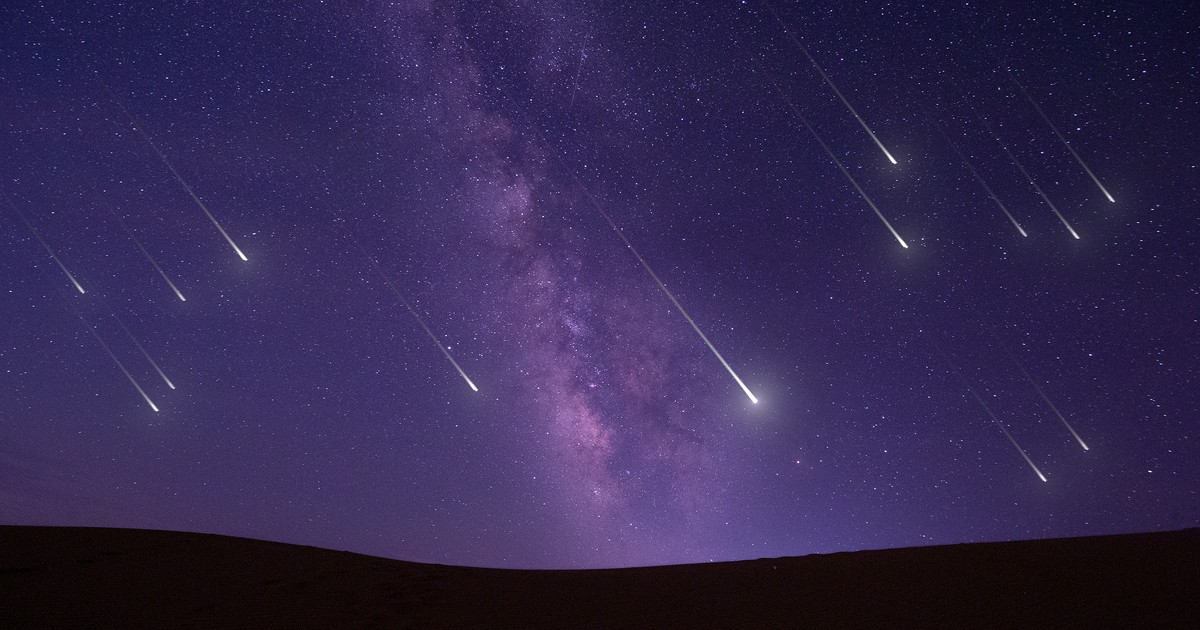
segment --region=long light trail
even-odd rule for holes
[[[163,270],[153,257],[140,242],[126,225],[113,208],[109,206],[109,211],[128,236],[134,243],[181,301],[186,301],[185,297]]]
[[[369,254],[357,240],[347,232],[347,237],[354,245],[370,262],[388,287],[408,311],[455,369],[473,391],[478,392],[478,389],[442,343],[395,285],[373,256]]]
[[[87,320],[81,314],[68,304],[68,306],[85,327],[92,335],[114,362],[154,412],[159,412],[159,409],[146,393],[128,370],[112,351]]]
[[[980,121],[997,142],[1013,164],[1014,164],[1029,183],[1075,239],[1080,239],[1079,235],[1040,187],[1021,163],[984,118],[977,116]]]
[[[1034,463],[1015,439],[998,419],[996,416],[974,389],[968,385],[967,389],[1001,430],[1005,436],[1021,455],[1032,469],[1043,482],[1047,482],[1047,479]]]
[[[711,342],[653,269],[649,265],[609,215],[603,208],[583,183],[562,161],[559,157],[561,163],[568,172],[579,189],[593,207],[605,220],[617,234],[628,249],[661,290],[736,382],[753,404],[760,402]]]
[[[1041,481],[1047,482],[1047,479],[1030,458],[1019,444],[966,379],[956,366],[943,353],[943,357],[950,366],[953,372],[968,391],[983,408],[987,414],[1000,429],[1008,440],[1020,454],[1030,467],[1037,475]]]
[[[110,311],[113,318],[124,332],[146,359],[153,367],[165,383],[173,390],[176,388],[157,363],[150,355],[134,335],[115,313]]]
[[[1034,108],[1042,119],[1048,125],[1074,158],[1085,171],[1104,195],[1112,204],[1116,201],[1093,172],[1050,119],[1026,89],[1007,68],[1003,68],[1006,74]]]
[[[834,92],[848,110],[893,165],[897,164],[896,160],[877,137],[835,84],[828,76],[823,69],[782,19],[769,2],[763,0],[763,4],[797,47],[810,62],[825,82]]]
[[[127,108],[122,99],[109,88],[97,74],[96,77],[105,91],[112,97],[122,111],[127,117],[134,128],[143,138],[162,162],[170,171],[178,182],[186,191],[243,262],[248,259],[194,191],[182,177]]]
[[[795,104],[783,91],[768,72],[763,68],[769,82],[796,117],[817,141],[829,157],[837,166],[843,174],[903,248],[909,247],[892,225],[853,177],[846,168],[799,110]]]
[[[24,224],[47,252],[55,263],[67,277],[80,294],[85,294],[86,292],[73,275],[65,266],[46,242],[6,194],[4,196],[7,204],[13,209]]]
[[[1010,358],[1044,401],[1085,451],[1090,449],[1072,426],[1049,398],[1038,383],[1012,354],[1013,353],[1006,351]]]
[[[966,156],[952,140],[946,132],[938,124],[938,128],[947,143],[980,185],[985,190],[989,197],[1001,210],[1023,237],[1028,237],[1028,234],[993,191]]]

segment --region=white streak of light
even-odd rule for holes
[[[152,265],[181,301],[186,301],[186,299],[180,291],[163,270],[157,262],[128,228],[112,208],[110,206],[110,211],[115,218],[129,237]]]
[[[1001,210],[1023,237],[1029,236],[1023,228],[977,171],[974,166],[965,155],[949,137],[943,130],[943,136],[947,142],[976,180],[987,193],[989,197]]]
[[[103,87],[115,101],[128,118],[136,131],[141,135],[161,161],[170,171],[175,178],[186,191],[237,254],[241,260],[247,261],[248,259],[192,189],[182,177],[133,116],[126,107],[124,102],[97,76]]]
[[[1022,448],[986,404],[983,400],[972,388],[968,387],[968,390],[984,409],[1028,464],[1042,481],[1047,482],[1046,478],[1033,462]]]
[[[76,311],[77,318],[78,316],[85,326],[136,389],[153,411],[158,413],[159,409],[140,386],[131,374],[111,350],[90,324]]]
[[[798,38],[787,26],[771,5],[764,0],[764,5],[798,48],[810,62],[826,83],[833,91],[857,121],[881,150],[892,164],[897,164],[896,160],[890,153],[844,96],[837,86],[832,81]]]
[[[759,402],[756,397],[715,347],[655,272],[648,264],[608,214],[572,171],[571,176],[590,203],[608,223],[641,265],[714,355],[728,372],[754,405]]]
[[[359,242],[347,233],[348,237],[356,247],[371,263],[385,283],[404,306],[459,374],[473,391],[478,392],[479,390],[429,327],[394,284],[386,273],[374,258],[362,246]]]
[[[1069,143],[1064,136],[1048,117],[1026,89],[1006,67],[1004,71],[1034,108],[1040,116],[1052,130],[1058,138],[1093,181],[1110,202],[1115,203],[1115,200],[1084,161]]]
[[[1046,195],[1028,172],[1008,148],[1002,144],[1003,149],[1013,163],[1019,169],[1022,174],[1070,233],[1076,239],[1080,239],[1079,235],[1053,203]]]
[[[1001,147],[1010,160],[1018,169],[1052,211],[1075,239],[1081,239],[1078,234],[1047,196],[1021,163],[1002,140],[987,121],[981,117],[978,117],[980,121]]]
[[[5,198],[9,206],[17,213],[21,220],[47,252],[56,264],[68,278],[81,295],[86,292],[56,255],[50,247],[28,221],[12,201],[5,194]]]
[[[903,248],[909,247],[888,220],[854,179],[849,172],[802,114],[792,101],[775,82],[773,78],[768,74],[768,80],[803,126],[811,133],[826,153],[873,211]]]
[[[1034,378],[1030,375],[1019,361],[1009,353],[1009,355],[1022,373],[1044,401],[1052,410],[1062,423],[1085,451],[1090,449],[1076,431],[1048,397]]]
[[[132,333],[116,315],[115,313],[111,313],[114,319],[146,359],[153,367],[166,384],[173,390],[176,388],[159,366],[144,348]]]
[[[983,408],[988,415],[1000,429],[1005,436],[1042,481],[1047,482],[1046,478],[1029,457],[1023,449],[986,404],[982,398],[978,395],[955,365],[946,358],[952,370],[964,386]]]

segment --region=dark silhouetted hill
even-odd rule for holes
[[[36,527],[0,527],[0,628],[272,627],[515,628],[611,628],[960,627],[1091,628],[1200,627],[1200,529],[1144,534],[898,549],[708,564],[607,570],[523,571],[418,564],[321,549],[215,535],[124,529]]]

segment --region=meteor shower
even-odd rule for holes
[[[10,1],[0,7],[0,524],[129,527],[229,534],[437,564],[548,569],[700,563],[859,550],[1169,530],[1200,525],[1200,145],[1195,8],[1190,3],[843,3],[758,0],[680,3],[552,0],[129,3]]]

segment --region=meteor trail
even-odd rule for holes
[[[68,278],[80,294],[85,294],[85,291],[75,278],[60,260],[49,246],[43,239],[9,197],[5,194],[5,202],[13,209],[24,224],[30,231],[38,242],[42,245],[53,260]]]
[[[697,334],[748,397],[753,404],[759,403],[757,398],[723,357],[655,272],[648,264],[608,214],[572,170],[568,168],[559,155],[560,162],[570,175],[577,186],[597,212],[601,215],[617,234],[628,249]]]
[[[429,337],[437,346],[442,353],[473,391],[478,392],[479,390],[429,327],[394,284],[378,263],[348,231],[347,236],[354,245],[370,262],[388,287],[405,307]]]
[[[763,4],[787,34],[793,42],[810,62],[826,83],[834,92],[844,105],[885,155],[892,164],[897,164],[896,160],[890,153],[844,96],[837,86],[832,81],[803,44],[799,40],[797,36],[792,32],[778,14],[770,3],[764,0]]]
[[[97,73],[96,77],[102,87],[114,100],[129,120],[134,128],[143,138],[162,162],[170,171],[178,182],[186,191],[224,238],[234,250],[241,260],[247,261],[248,259],[192,189],[168,160],[165,155],[157,146],[148,134],[137,121],[127,108],[121,98],[109,88]]]
[[[989,197],[1001,210],[1023,237],[1029,236],[1024,229],[1009,211],[1003,203],[996,195],[965,155],[951,139],[944,129],[938,123],[937,127],[948,144],[980,185],[987,193]]]
[[[187,300],[151,255],[129,229],[112,207],[105,203],[114,218],[129,237],[152,265],[181,301]]]
[[[977,114],[980,121],[1000,146],[1010,160],[1017,168],[1075,239],[1081,239],[1078,234],[1057,208],[1045,194],[1029,173],[996,133],[987,121]]]
[[[1026,89],[1006,67],[1002,67],[1007,76],[1020,91],[1034,108],[1043,120],[1052,130],[1058,138],[1110,202],[1115,203],[1115,200],[1093,172],[1069,143],[1064,136],[1048,117]]]
[[[154,368],[159,375],[172,390],[176,388],[159,366],[151,357],[133,334],[124,324],[116,314],[110,310],[110,314],[146,359]]]
[[[964,382],[968,390],[972,395],[1001,430],[1007,438],[1017,450],[1032,469],[1043,482],[1047,482],[1047,479],[1032,461],[1026,453],[986,404],[982,398],[968,385]]]
[[[952,371],[962,384],[981,406],[1027,463],[1043,482],[1047,482],[1046,478],[1026,453],[983,400],[977,393],[954,363],[950,360],[948,356],[938,348],[938,352],[950,367]]]
[[[792,100],[786,95],[768,72],[760,66],[769,82],[792,112],[802,124],[813,136],[831,159],[838,167],[843,174],[903,248],[909,247],[887,219],[852,176],[799,110]]]
[[[154,412],[158,412],[159,408],[154,403],[148,396],[131,374],[116,356],[94,329],[81,314],[68,304],[68,308],[78,317],[85,327],[97,341],[131,383]]]
[[[586,48],[581,48],[579,61],[577,67],[577,72],[575,76],[573,89],[568,110],[572,109],[575,101],[579,85],[579,80],[581,73],[583,64],[586,58]]]
[[[1017,366],[1021,372],[1062,423],[1085,451],[1090,449],[1087,445],[1044,392],[1042,388],[1017,359],[1007,349],[1005,350],[1009,357]]]

